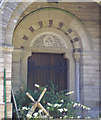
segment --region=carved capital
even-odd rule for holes
[[[74,52],[73,54],[75,62],[76,61],[80,61],[80,59],[81,53],[79,52]]]

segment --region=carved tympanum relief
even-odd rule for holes
[[[57,48],[55,47],[60,48],[67,48],[67,46],[64,39],[62,37],[55,33],[51,32],[43,32],[45,33],[41,33],[36,36],[32,41],[30,45],[32,48],[32,46],[37,47],[54,47]]]

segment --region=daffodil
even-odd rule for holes
[[[61,104],[54,104],[54,107],[61,107],[63,105]]]
[[[31,118],[33,117],[29,114],[27,114],[27,118]]]
[[[86,108],[89,110],[91,110],[91,108]]]
[[[69,117],[70,119],[74,117]]]
[[[69,110],[65,108],[64,109],[65,112]]]
[[[49,109],[49,107],[46,108]]]
[[[57,107],[58,105],[59,104],[54,104],[54,107]]]
[[[52,106],[52,104],[48,103],[47,104],[48,106]]]
[[[51,119],[54,119],[52,118],[54,117],[50,116]]]
[[[38,115],[37,111],[36,113],[33,114],[35,118],[36,117],[38,116]]]
[[[69,95],[75,92],[73,91],[66,93],[66,95]]]
[[[28,110],[28,108],[26,107],[22,107],[22,110]]]
[[[80,104],[77,105],[80,107]]]
[[[83,106],[82,108],[85,109],[87,107]]]
[[[63,110],[62,108],[57,110],[60,111],[62,114]]]
[[[77,116],[77,118],[81,118],[81,116]]]
[[[62,102],[64,102],[64,100],[59,100]]]
[[[37,112],[42,113],[43,111],[43,109],[41,109]]]
[[[90,116],[86,116],[88,117],[84,117],[87,118],[92,118]]]
[[[39,88],[40,86],[37,84],[35,84],[35,87]]]
[[[77,106],[77,103],[74,103],[73,107]]]

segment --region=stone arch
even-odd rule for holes
[[[75,82],[75,63],[73,55],[73,52],[76,52],[80,54],[83,51],[91,51],[92,49],[92,48],[89,43],[90,42],[89,39],[88,35],[86,33],[86,29],[81,25],[80,21],[76,18],[72,16],[71,18],[70,13],[66,14],[67,11],[65,11],[51,7],[51,8],[48,9],[48,8],[39,9],[34,12],[33,12],[22,19],[16,27],[14,31],[13,38],[13,44],[15,48],[16,49],[20,49],[23,51],[24,57],[21,61],[22,61],[22,66],[23,71],[22,76],[25,80],[27,83],[27,75],[28,74],[24,71],[27,70],[27,59],[31,53],[31,52],[47,52],[65,53],[64,57],[70,60],[70,69],[69,73],[70,77],[70,90],[75,90],[75,85],[73,85],[71,84]],[[56,48],[52,49],[47,47],[47,49],[45,48],[39,47],[41,48],[32,47],[28,48],[33,40],[36,36],[44,32],[54,32],[59,35],[64,37],[65,38],[64,40],[68,47],[68,43],[71,49],[58,49]],[[81,42],[87,42],[88,44],[88,46],[87,46]],[[26,56],[27,52],[24,50],[28,50],[28,54],[26,58]],[[52,13],[56,13],[57,16],[53,16],[55,15]],[[42,16],[44,13],[44,19]],[[18,43],[18,45],[16,41],[20,41]],[[28,22],[29,20],[30,18],[30,22]],[[47,15],[49,14],[50,16]],[[75,25],[75,30],[74,28]],[[72,75],[70,74],[73,73]],[[62,20],[61,18],[62,16]],[[31,51],[30,53],[29,51]],[[26,73],[26,75],[24,74]]]
[[[28,26],[30,27],[26,29],[28,29],[33,33],[34,30],[37,30],[43,27],[47,27],[45,26],[51,27],[51,23],[52,25],[53,23],[52,27],[54,27],[61,30],[67,35],[70,37],[71,41],[72,45],[73,43],[74,51],[90,51],[92,50],[92,46],[93,45],[89,44],[90,40],[88,34],[87,36],[86,29],[85,30],[84,26],[81,25],[79,19],[78,22],[76,17],[75,20],[73,14],[72,17],[69,15],[71,14],[66,11],[62,9],[56,8],[50,7],[52,8],[43,8],[33,11],[22,19],[18,24],[15,29],[17,29],[17,28],[20,24],[21,23],[27,19],[27,18],[32,17],[33,17],[33,16],[36,12],[38,15],[38,12],[41,18],[42,16],[41,17],[40,13],[43,9],[44,12],[46,10],[47,12],[47,9],[51,11],[53,10],[53,11],[55,10],[58,14],[58,12],[64,14],[64,12],[66,12],[65,15],[67,12],[67,15],[65,16],[70,17],[68,18],[72,20],[70,20],[62,22],[61,22],[62,20],[58,21],[60,20],[52,20],[51,18],[49,19],[48,20],[43,18],[43,20],[40,20],[40,17],[39,20],[39,21],[34,20],[37,22],[33,24],[36,24],[36,28],[31,27],[33,26]],[[24,39],[28,39],[28,36],[24,35],[23,37]],[[65,18],[66,19],[63,15],[63,19]],[[77,37],[78,35],[79,37],[79,38]],[[82,48],[79,47],[82,46]],[[80,41],[81,39],[81,43]]]
[[[12,37],[16,23],[18,20],[20,16],[23,12],[31,3],[30,3],[24,2],[26,3],[12,3],[9,4],[7,3],[8,6],[4,6],[4,8],[2,12],[4,12],[3,15],[3,21],[1,20],[3,23],[2,22],[3,30],[3,39],[0,39],[4,41],[0,41],[0,45],[1,45],[3,46],[0,46],[1,47],[1,51],[3,51],[3,55],[2,55],[4,60],[6,60],[5,54],[4,50],[5,51],[10,55],[10,57],[8,56],[10,59],[8,63],[7,61],[7,64],[12,65],[12,61],[11,63],[12,57],[11,59],[13,49],[11,48],[13,47],[9,45],[12,45]],[[85,48],[85,49],[83,49],[83,51],[87,51],[88,53],[83,53],[84,57],[83,56],[83,61],[85,56],[86,59],[88,56],[88,55],[92,55],[87,59],[88,61],[90,57],[90,61],[87,63],[91,63],[89,62],[94,60],[92,60],[93,57],[92,56],[97,54],[94,51],[93,53],[92,44],[92,40],[91,42],[89,36],[89,35],[84,29],[84,27],[79,23],[77,19],[74,18],[70,25],[69,26],[73,29],[71,30],[76,32],[79,31],[79,35],[82,36],[79,38],[82,38],[81,42],[83,43],[83,47],[81,46],[83,48]],[[87,82],[86,81],[86,80],[90,81],[89,78],[92,79],[95,74],[96,73],[98,72],[97,68],[94,67],[96,66],[93,67],[96,72],[94,72],[92,76],[91,74],[88,78],[89,79],[85,79],[87,74],[86,74],[82,72],[81,74],[82,74],[84,78],[83,81]],[[28,56],[30,56],[30,52],[27,53],[23,51],[23,56],[25,53],[25,57],[21,59],[25,60]],[[20,51],[19,55],[22,51],[23,47],[22,45],[22,48],[17,50],[16,52],[18,52]],[[70,53],[64,55],[65,58],[68,58]],[[92,66],[90,69],[90,67],[87,69],[91,71]],[[10,71],[8,75],[11,76],[11,72]],[[86,100],[86,95],[85,97],[83,93],[83,95],[85,99],[83,100]],[[5,20],[6,16],[9,19]],[[77,56],[76,54],[75,57],[77,60],[79,58],[76,58]],[[16,6],[18,6],[17,4],[19,4],[20,8]],[[89,49],[86,49],[85,45],[86,46],[87,44],[87,48]],[[98,57],[99,56],[94,56],[94,58]],[[6,64],[5,62],[4,65],[6,68]],[[88,51],[92,51],[91,54],[88,54],[91,52]],[[85,67],[84,63],[82,66]],[[80,25],[81,27],[83,29],[80,29]],[[5,46],[4,46],[1,44],[5,44]],[[15,60],[17,61],[15,62],[21,62],[19,61]],[[88,94],[87,92],[87,95],[90,95],[90,93]],[[13,6],[13,10],[12,11],[12,6]],[[89,41],[90,41],[90,45],[89,46]],[[9,79],[10,80],[11,80],[10,76]],[[87,104],[89,105],[89,101]],[[15,8],[13,5],[14,5],[15,4]],[[71,31],[70,28],[69,31]],[[3,40],[7,39],[6,40],[6,41]],[[0,63],[3,64],[3,62]],[[7,71],[9,71],[8,68]],[[22,9],[21,7],[22,5]],[[5,35],[6,33],[6,37]],[[86,43],[86,45],[84,44]],[[10,50],[10,54],[9,52]],[[88,72],[87,70],[86,72]],[[85,84],[84,86],[86,86]],[[84,33],[86,34],[83,34]],[[72,35],[71,36],[72,38]],[[72,59],[72,56],[71,57]]]
[[[12,44],[11,40],[12,42],[13,32],[16,25],[16,21],[18,20],[20,16],[23,12],[31,3],[32,2],[28,3],[26,2],[24,3],[17,3],[15,6],[15,10],[12,15],[12,17],[9,16],[10,20],[9,18],[9,23],[7,27],[8,27],[5,32],[5,39],[4,37],[5,41],[5,44]],[[79,22],[81,22],[78,18],[67,11],[64,10],[59,8],[55,8],[55,9],[59,9],[60,11],[62,10],[64,12],[68,13],[68,15],[72,15],[72,17],[76,18],[71,22],[70,27],[71,28],[78,33],[76,34],[79,34],[80,38],[83,38],[81,39],[82,43],[84,49],[82,50],[86,51],[90,51],[92,50],[92,46],[91,42],[89,45],[90,39],[89,35],[87,35],[87,33],[82,23]],[[6,5],[4,8],[4,12],[5,14]],[[9,5],[11,9],[11,6],[10,6],[12,3]],[[17,11],[21,10],[20,11],[20,12]],[[23,7],[24,5],[24,9]],[[18,6],[20,7],[17,7]],[[89,44],[86,44],[87,43]]]

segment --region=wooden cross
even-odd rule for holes
[[[28,112],[26,116],[29,116],[30,115],[31,117],[36,108],[37,107],[43,110],[44,113],[48,116],[50,116],[46,109],[40,104],[40,102],[45,93],[47,89],[45,87],[38,100],[39,101],[35,101],[33,97],[27,92],[26,94],[33,102],[34,103],[30,110]]]

